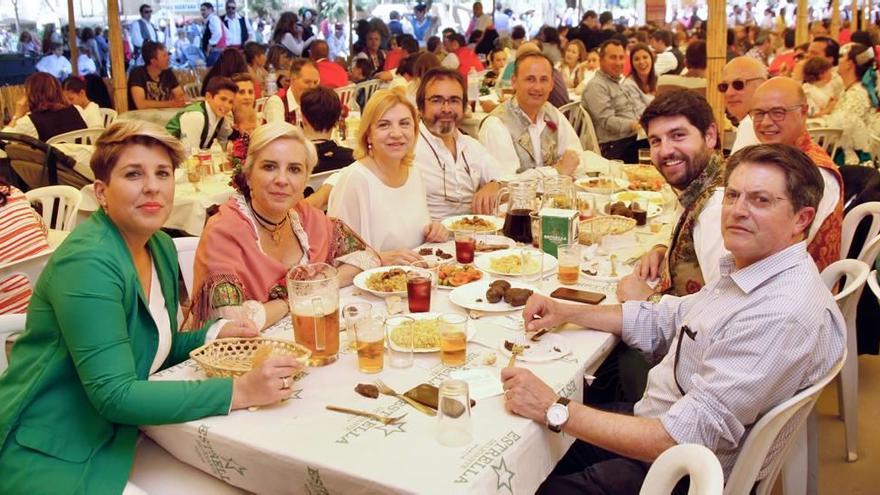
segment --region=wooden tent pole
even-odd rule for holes
[[[839,36],[841,19],[840,21],[840,0],[832,0],[831,5],[832,14],[831,18],[830,33],[831,39],[838,40]]]
[[[850,25],[850,31],[854,32],[860,29],[859,24],[859,13],[858,0],[852,0],[850,12],[851,12],[850,17],[851,18]]]
[[[725,120],[725,107],[723,94],[717,90],[717,86],[721,81],[722,70],[726,62],[727,43],[726,4],[724,0],[710,0],[708,4],[707,55],[707,99],[712,109],[719,133],[719,139],[723,147]]]
[[[808,5],[807,0],[798,0],[797,3],[796,32],[796,46],[809,42],[808,9]]]
[[[108,0],[107,14],[109,23],[109,43],[110,47],[113,94],[113,100],[116,111],[120,114],[128,110],[128,99],[127,94],[125,64],[124,58],[122,30],[119,13],[119,7],[118,0]]]
[[[74,14],[73,0],[67,0],[68,16],[68,40],[70,51],[70,59],[72,75],[79,76],[78,63],[78,51],[76,31],[76,26]]]
[[[348,0],[348,19],[347,26],[348,24],[349,46],[349,56],[348,61],[354,61],[353,44],[353,28],[355,20],[353,14],[353,6],[354,0]]]

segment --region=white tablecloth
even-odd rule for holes
[[[180,108],[145,109],[143,110],[132,110],[119,114],[117,120],[127,121],[128,120],[136,120],[152,122],[163,127],[173,118],[175,114],[184,108]]]
[[[196,192],[192,184],[186,182],[176,184],[173,208],[170,216],[163,227],[181,230],[198,237],[203,230],[207,215],[206,208],[224,203],[234,192],[233,188],[228,185],[229,176],[225,174],[217,174],[203,180],[199,184],[200,191]],[[93,185],[88,185],[81,190],[83,197],[79,211],[88,216],[99,207],[95,196]]]

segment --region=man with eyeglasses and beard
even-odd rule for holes
[[[736,139],[731,150],[732,153],[746,146],[757,143],[751,119],[748,115],[751,105],[752,95],[759,85],[768,79],[768,69],[760,61],[748,56],[741,56],[733,59],[725,65],[722,71],[722,82],[718,84],[718,90],[724,94],[725,107],[729,116],[738,123]]]
[[[416,96],[416,102],[424,125],[420,127],[415,153],[415,164],[421,173],[427,194],[428,208],[432,219],[441,219],[449,216],[463,214],[494,214],[494,205],[500,186],[497,180],[501,173],[501,168],[488,150],[476,140],[458,130],[467,105],[466,82],[458,71],[443,67],[430,69],[422,78]]]
[[[578,439],[536,492],[540,494],[611,493],[619,495],[638,494],[651,462],[669,448],[682,443],[699,443],[714,452],[728,478],[753,425],[764,413],[826,377],[844,354],[847,325],[807,251],[805,238],[823,191],[823,181],[813,162],[801,150],[782,144],[750,146],[733,155],[726,165],[720,233],[729,254],[719,261],[719,276],[695,294],[682,297],[668,296],[658,303],[628,302],[621,305],[594,306],[565,303],[537,294],[530,297],[523,312],[527,332],[568,323],[611,333],[660,361],[650,372],[646,391],[638,402],[601,410],[569,400],[523,367],[506,367],[501,373],[507,410],[546,425],[552,432],[564,432]],[[800,423],[789,422],[771,446],[762,467],[770,466]],[[673,493],[688,493],[687,481],[681,481]]]

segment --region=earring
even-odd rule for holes
[[[372,145],[373,144],[369,143],[367,145],[368,150],[368,154],[371,155],[372,155]]]

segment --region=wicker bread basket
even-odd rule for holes
[[[634,219],[617,215],[610,215],[595,217],[581,222],[579,226],[579,243],[588,245],[590,244],[589,235],[591,232],[595,235],[601,236],[622,234],[632,229],[636,226],[636,220]]]
[[[264,346],[271,346],[271,356],[292,356],[305,365],[312,352],[303,346],[287,340],[267,338],[225,338],[215,340],[190,352],[190,357],[200,365],[208,377],[238,377],[252,369],[253,359],[258,349]]]

